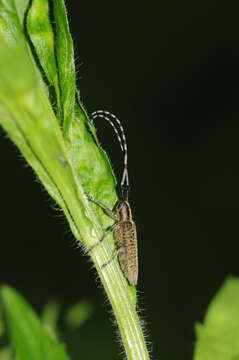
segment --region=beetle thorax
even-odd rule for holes
[[[128,202],[126,201],[120,201],[117,206],[115,210],[115,212],[119,222],[124,221],[132,221],[132,214],[130,206]]]

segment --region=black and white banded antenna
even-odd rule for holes
[[[91,115],[90,118],[92,122],[93,123],[96,118],[102,118],[109,122],[110,124],[113,128],[117,136],[121,149],[121,150],[124,154],[124,168],[121,183],[121,189],[123,200],[128,200],[129,185],[128,166],[128,154],[126,138],[124,130],[122,125],[119,119],[113,114],[107,111],[101,110],[96,110],[98,111],[94,111]],[[116,126],[117,124],[120,130],[120,134]]]

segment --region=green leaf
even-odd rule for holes
[[[13,47],[21,48],[25,55],[31,63],[30,68],[30,73],[33,67],[37,76],[39,84],[48,96],[48,91],[46,86],[44,82],[30,50],[25,36],[24,29],[24,19],[27,6],[29,1],[23,0],[0,0],[0,39],[4,42],[10,47],[15,48]],[[6,59],[6,54],[1,53],[1,58]],[[11,59],[12,61],[16,61],[16,59]],[[26,73],[27,69],[23,72]]]
[[[92,140],[92,134],[95,130],[87,119],[83,110],[77,106],[76,111],[76,120],[72,123],[71,140],[71,153],[73,166],[77,176],[81,183],[86,193],[90,194],[110,208],[113,209],[118,199],[116,191],[116,185],[117,183],[109,160],[104,150]],[[93,209],[102,228],[106,229],[113,224],[113,220],[97,205],[91,202],[91,206]],[[113,236],[109,236],[108,240],[114,244]],[[89,131],[90,128],[91,134]]]
[[[57,343],[57,341],[46,332],[37,316],[34,312],[21,296],[17,292],[11,288],[3,285],[0,290],[0,299],[4,312],[15,355],[14,359],[17,360],[61,360],[65,360],[69,359],[62,344]]]
[[[0,0],[0,98],[0,123],[20,150],[27,161],[30,164],[49,193],[56,202],[63,210],[70,224],[71,229],[76,238],[80,240],[80,235],[73,221],[63,197],[45,166],[40,160],[33,148],[30,145],[27,137],[17,120],[17,116],[22,124],[25,123],[23,108],[27,112],[28,116],[35,112],[34,118],[38,118],[37,109],[40,105],[40,98],[46,105],[48,102],[48,110],[43,112],[47,116],[52,117],[52,110],[47,99],[48,93],[40,73],[28,46],[23,27],[23,20],[28,2],[21,0]],[[30,108],[28,111],[23,101],[27,101]],[[64,160],[64,156],[59,155],[59,159]]]
[[[15,6],[18,16],[19,19],[22,27],[23,27],[24,21],[25,13],[27,9],[29,4],[29,0],[17,0],[13,1],[5,0],[5,3],[8,4],[10,3]]]
[[[239,279],[234,277],[229,277],[225,282],[211,303],[207,312],[203,325],[197,323],[196,328],[197,340],[194,357],[194,360],[239,360]]]
[[[28,34],[34,47],[40,63],[41,64],[41,68],[49,83],[49,85],[54,87],[55,95],[53,92],[54,99],[51,101],[54,102],[56,96],[57,106],[58,119],[60,123],[62,122],[61,113],[62,113],[61,102],[61,98],[59,85],[58,72],[55,56],[55,52],[54,35],[52,25],[50,21],[49,12],[49,4],[48,0],[33,0],[27,16],[27,28]]]
[[[13,48],[8,46],[0,37],[0,52],[1,56],[0,61],[0,123],[20,150],[25,158],[35,171],[49,193],[57,203],[63,210],[69,221],[72,231],[77,239],[81,238],[63,198],[61,193],[55,183],[45,164],[43,163],[30,143],[26,132],[32,133],[32,140],[40,146],[39,139],[42,129],[37,132],[37,123],[39,126],[39,121],[40,112],[36,109],[41,109],[49,124],[49,118],[56,121],[53,116],[51,108],[46,97],[45,93],[42,89],[34,68],[29,57],[21,43]],[[48,143],[44,135],[40,137],[46,140],[47,144],[46,148],[51,146],[53,139],[57,137],[58,131],[58,138],[62,139],[58,129]],[[65,158],[60,150],[56,156],[59,163]],[[25,120],[31,118],[33,129],[28,126]],[[27,128],[25,133],[23,126]],[[41,101],[45,104],[41,106]]]
[[[75,98],[76,94],[75,77],[74,51],[73,46],[73,42],[70,34],[68,21],[66,11],[65,5],[63,0],[54,0],[54,18],[56,30],[55,33],[56,33],[55,44],[59,75],[60,86],[62,107],[63,111],[63,122],[64,136],[67,141],[69,141],[71,134],[71,125],[74,118],[75,108]]]
[[[16,1],[12,0],[0,0],[0,36],[5,38],[8,42],[15,45],[18,41],[22,41],[24,37],[24,32],[23,28],[24,16],[26,10],[29,2],[29,0],[20,0]]]

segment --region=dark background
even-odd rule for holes
[[[202,321],[210,300],[229,274],[239,275],[238,247],[239,114],[238,107],[239,83],[238,10],[236,3],[216,0],[184,1],[106,1],[93,2],[67,1],[71,30],[75,45],[78,82],[84,104],[88,111],[105,108],[119,116],[126,130],[129,150],[129,166],[131,185],[131,201],[138,229],[140,274],[139,279],[139,295],[155,360],[192,359],[195,340],[194,326],[196,321]],[[95,276],[87,259],[75,249],[74,240],[62,215],[54,209],[54,205],[18,152],[1,130],[0,150],[1,182],[1,246],[0,279],[18,289],[39,312],[48,298],[58,298],[64,308],[83,298],[89,298],[95,305],[95,312],[79,332],[64,337],[73,360],[83,358],[120,359],[119,346],[115,341],[115,328],[102,289],[96,285]],[[122,170],[121,154],[112,129],[105,123],[97,123],[99,137],[109,154],[116,173],[120,175]]]

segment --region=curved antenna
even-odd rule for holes
[[[114,130],[117,136],[119,143],[120,143],[121,151],[124,152],[124,149],[121,137],[116,127],[115,126],[115,125],[112,120],[108,117],[100,113],[98,115],[96,110],[95,112],[92,113],[90,117],[93,124],[94,124],[94,120],[99,117],[100,118],[102,118],[106,120],[110,123]]]
[[[119,119],[113,114],[107,111],[102,110],[98,110],[93,112],[90,117],[92,121],[93,122],[97,117],[102,118],[103,118],[110,123],[114,130],[117,136],[122,152],[124,152],[124,168],[121,183],[122,194],[126,194],[122,196],[128,198],[129,179],[128,174],[128,157],[127,144],[124,130],[122,125]],[[115,125],[114,121],[116,122],[120,129],[121,135],[121,137]],[[127,190],[123,190],[124,185],[125,187],[126,185]]]

